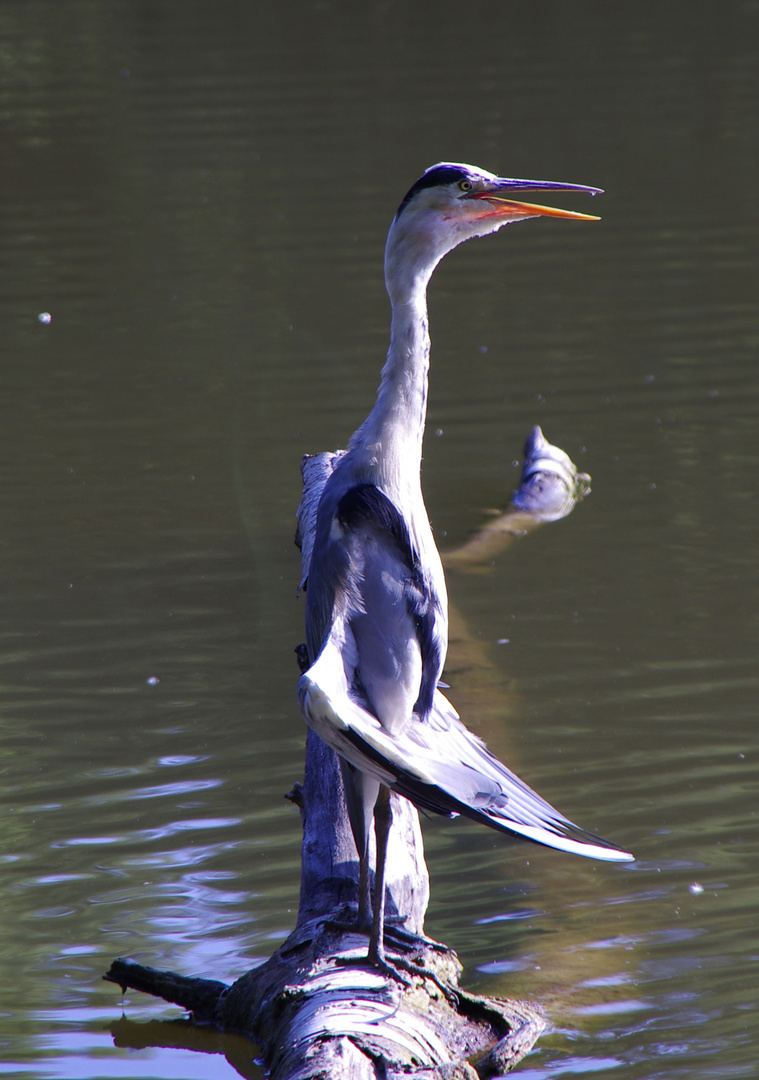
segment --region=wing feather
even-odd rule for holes
[[[331,637],[315,664],[300,679],[298,693],[303,716],[325,741],[357,768],[414,802],[421,809],[449,816],[458,814],[535,842],[591,858],[627,862],[634,857],[616,845],[580,828],[549,804],[489,751],[484,743],[462,724],[455,710],[440,691],[436,691],[429,723],[415,716],[401,733],[389,734],[370,711],[350,691],[340,641]]]
[[[409,722],[413,710],[422,715],[430,712],[444,657],[446,632],[445,612],[429,574],[424,570],[402,515],[383,491],[369,483],[354,483],[333,493],[328,480],[321,502],[307,584],[307,620],[309,656],[316,656],[323,646],[323,635],[333,633],[338,620],[352,634],[354,664],[350,680],[351,687],[366,696],[372,710],[388,730],[396,732]]]
[[[538,843],[597,859],[627,861],[634,857],[617,846],[581,829],[549,804],[497,758],[461,722],[455,710],[437,687],[447,644],[446,609],[413,544],[402,516],[384,492],[370,483],[342,482],[337,455],[324,455],[310,463],[299,520],[309,542],[303,546],[304,578],[307,583],[307,647],[313,663],[299,681],[298,698],[305,721],[342,757],[361,772],[406,797],[424,810],[450,816],[461,815]]]

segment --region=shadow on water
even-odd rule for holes
[[[137,1023],[123,1017],[109,1027],[115,1046],[133,1051],[156,1049],[189,1051],[196,1054],[222,1056],[234,1072],[247,1080],[259,1080],[264,1074],[253,1059],[255,1050],[248,1039],[207,1029],[200,1028],[183,1019]]]

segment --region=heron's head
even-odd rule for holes
[[[396,282],[406,288],[410,285],[409,275],[423,279],[424,286],[435,266],[444,255],[465,240],[493,232],[508,223],[538,216],[544,216],[574,220],[599,220],[595,216],[522,201],[520,195],[527,192],[578,191],[596,195],[601,189],[567,183],[503,178],[467,164],[441,163],[430,167],[413,185],[401,203],[390,230],[386,251],[386,278],[391,296]]]

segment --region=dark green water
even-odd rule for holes
[[[423,168],[441,159],[468,161],[498,172],[601,185],[597,225],[533,220],[455,252],[437,272],[430,295],[433,365],[424,485],[440,545],[460,542],[514,489],[522,440],[536,422],[593,477],[593,494],[569,519],[524,538],[481,575],[450,577],[451,598],[493,671],[487,692],[463,671],[450,690],[468,722],[535,787],[576,820],[636,852],[632,867],[603,866],[515,844],[461,822],[425,825],[433,889],[427,929],[459,950],[471,988],[544,1002],[553,1024],[519,1072],[532,1080],[589,1074],[621,1080],[754,1077],[759,981],[757,630],[759,255],[759,5],[744,3],[365,4],[34,1],[0,4],[0,320],[2,327],[0,597],[0,965],[0,1075],[38,1078],[234,1077],[239,1045],[206,1046],[217,1053],[116,1047],[110,1029],[123,1012],[118,990],[99,979],[115,955],[229,981],[269,954],[293,925],[299,874],[299,817],[282,796],[301,774],[305,730],[295,704],[293,647],[303,635],[293,534],[301,453],[341,446],[371,405],[387,340],[388,311],[380,271],[385,232],[400,197]],[[178,1011],[133,994],[122,1005],[130,1022],[173,1018]]]

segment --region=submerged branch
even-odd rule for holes
[[[510,505],[505,512],[479,529],[471,538],[458,548],[441,553],[445,569],[479,569],[484,567],[515,538],[533,530],[544,523],[556,521],[568,515],[580,500],[590,493],[590,476],[580,472],[565,452],[547,441],[537,425],[527,439],[524,450],[525,458],[519,488],[514,492]]]

